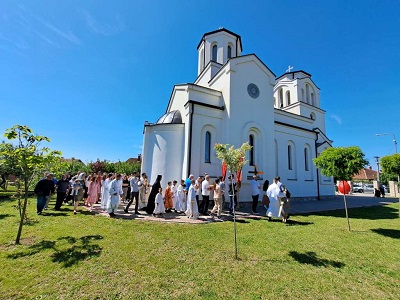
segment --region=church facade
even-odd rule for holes
[[[320,90],[312,80],[309,73],[301,71],[288,72],[278,77],[254,54],[242,55],[242,42],[240,36],[226,29],[220,29],[204,34],[198,46],[198,78],[192,83],[174,85],[165,113],[154,123],[145,122],[144,129],[142,171],[147,173],[152,183],[158,174],[163,175],[163,186],[169,181],[184,179],[190,174],[197,176],[207,173],[212,177],[221,176],[221,163],[217,157],[214,148],[215,143],[229,144],[238,147],[248,141],[252,147],[247,156],[248,163],[243,168],[240,201],[251,201],[250,181],[256,169],[261,183],[267,178],[270,182],[278,175],[294,197],[311,198],[335,195],[333,178],[323,176],[311,160],[324,150],[332,145],[332,141],[326,136],[325,121],[325,111],[320,108]]]

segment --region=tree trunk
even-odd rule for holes
[[[232,179],[231,181],[232,185],[232,195],[233,193],[232,202],[234,203],[232,203],[234,223],[234,238],[235,256],[236,261],[238,258],[237,239],[236,222],[236,218],[235,201],[235,190],[233,178]],[[231,174],[232,176],[232,172],[230,172]]]
[[[344,181],[342,181],[343,189],[344,200],[345,210],[348,227],[348,230],[351,231],[349,219],[348,214],[347,204],[346,197],[346,192],[345,188]]]
[[[25,180],[24,195],[24,201],[22,211],[22,213],[20,217],[20,222],[16,239],[15,243],[18,244],[20,244],[20,240],[24,223],[26,213],[26,209],[28,200],[28,184],[27,180]]]

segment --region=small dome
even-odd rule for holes
[[[182,119],[181,114],[179,110],[175,110],[167,113],[162,116],[157,120],[156,124],[169,124],[173,123],[176,124],[180,124],[182,123]]]

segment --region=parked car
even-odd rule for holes
[[[365,184],[363,187],[363,192],[372,193],[374,192],[374,188],[373,184]]]
[[[353,193],[363,193],[364,191],[362,186],[353,186]]]

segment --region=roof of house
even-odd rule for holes
[[[352,179],[355,180],[375,180],[377,177],[377,171],[371,170],[373,169],[365,168],[363,169],[361,169],[358,174],[354,175]]]

